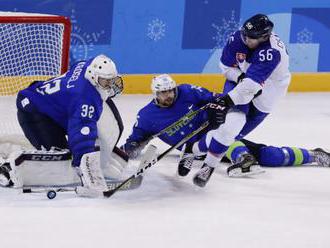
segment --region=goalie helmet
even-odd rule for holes
[[[119,94],[123,91],[123,80],[118,74],[116,67],[114,63],[111,59],[104,55],[99,55],[93,59],[90,64],[87,68],[85,74],[85,78],[97,88],[102,90],[106,93],[108,97],[113,97]]]
[[[272,31],[274,26],[273,22],[271,22],[267,16],[263,14],[257,14],[246,20],[241,29],[241,33],[243,37],[248,37],[254,39],[264,38],[268,38],[270,35]]]
[[[165,107],[170,106],[166,104],[167,105],[162,104],[159,98],[161,93],[164,92],[172,90],[174,91],[174,95],[170,102],[170,98],[168,101],[168,104],[171,102],[173,103],[175,101],[177,94],[177,89],[176,82],[167,74],[162,74],[158,76],[157,76],[152,79],[151,89],[154,95],[155,101],[157,104]]]

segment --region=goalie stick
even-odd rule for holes
[[[76,192],[77,186],[79,185],[72,184],[70,185],[51,185],[47,186],[43,185],[31,185],[27,187],[23,187],[22,189],[22,193],[47,193],[51,191],[58,192]],[[124,191],[129,190],[133,190],[137,188],[141,185],[143,180],[143,176],[142,175],[138,177],[122,186],[120,190]],[[122,184],[123,180],[113,181],[108,181],[107,179],[107,185],[110,190],[115,188]]]
[[[128,182],[139,176],[143,174],[145,170],[146,170],[155,164],[165,156],[173,150],[181,146],[198,133],[202,131],[204,129],[209,125],[209,121],[205,121],[199,128],[195,130],[191,133],[186,136],[179,142],[173,146],[172,146],[165,151],[161,154],[157,156],[158,157],[151,160],[152,161],[147,161],[147,160],[144,162],[145,166],[143,167],[134,174],[125,180],[118,186],[114,189],[103,192],[103,195],[108,198],[112,196],[115,193],[123,186]]]
[[[47,185],[49,186],[41,185],[30,185],[27,187],[23,187],[22,190],[23,193],[47,193],[47,198],[51,199],[55,198],[57,192],[77,192],[77,187],[80,185],[74,184],[65,185]],[[107,185],[110,191],[114,189],[121,185],[120,190],[132,190],[138,188],[142,184],[143,176],[141,175],[123,184],[121,184],[125,181],[121,180],[114,181],[106,178]],[[146,161],[152,160],[156,155],[156,147],[152,145],[148,147],[148,148],[141,160],[141,161],[138,167],[138,171],[142,169],[145,165]],[[49,195],[53,195],[55,197],[49,197]]]

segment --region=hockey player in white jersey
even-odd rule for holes
[[[286,94],[291,76],[289,70],[289,58],[284,44],[276,34],[272,33],[274,24],[270,21],[268,17],[262,14],[257,14],[246,21],[241,29],[230,36],[221,57],[220,65],[227,80],[224,87],[224,91],[225,96],[220,98],[217,102],[220,106],[222,112],[227,113],[224,124],[222,125],[206,138],[206,142],[208,146],[208,152],[202,168],[194,177],[194,183],[199,186],[204,187],[208,181],[219,161],[224,155],[231,144],[236,140],[240,140],[259,125],[272,110],[278,101]],[[249,170],[249,165],[244,169]],[[198,149],[197,143],[194,148]]]
[[[19,92],[17,98],[18,120],[26,137],[35,148],[49,150],[53,147],[64,149],[69,149],[72,155],[72,164],[82,181],[83,186],[87,191],[97,195],[108,189],[104,177],[103,170],[106,169],[111,178],[118,178],[123,170],[122,164],[110,163],[113,149],[118,141],[123,130],[123,125],[119,112],[111,99],[123,91],[123,81],[111,59],[103,55],[100,55],[87,61],[81,61],[76,64],[65,74],[49,80],[33,82],[30,86]],[[2,185],[12,185],[12,180],[6,181],[3,175]],[[14,168],[8,168],[8,173]]]

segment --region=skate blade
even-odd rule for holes
[[[265,169],[264,171],[259,165],[253,165],[249,168],[251,169],[247,172],[242,172],[242,169],[240,168],[236,168],[229,171],[228,174],[229,177],[233,177],[238,178],[243,177],[247,177],[255,175],[259,175],[260,174],[265,173]]]

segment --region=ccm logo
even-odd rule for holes
[[[32,158],[33,161],[59,161],[63,160],[63,156],[61,155],[33,155]]]
[[[209,108],[214,109],[221,110],[225,110],[226,108],[225,107],[218,104],[212,103],[209,105]]]

